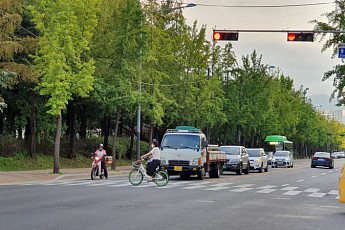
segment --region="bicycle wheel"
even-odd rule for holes
[[[141,172],[138,170],[135,169],[133,170],[129,173],[129,182],[133,185],[137,186],[138,185],[142,182],[143,178],[143,176],[142,172]]]
[[[164,186],[168,183],[169,177],[167,173],[163,171],[159,171],[155,174],[154,181],[158,186]]]

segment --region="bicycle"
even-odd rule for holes
[[[133,185],[135,186],[140,185],[143,180],[144,176],[149,179],[149,176],[147,175],[145,167],[143,165],[143,161],[141,160],[137,160],[139,161],[133,162],[134,169],[129,173],[129,182]],[[153,180],[157,186],[164,186],[168,184],[169,178],[168,174],[164,171],[160,169],[157,170],[159,171],[154,172],[153,176]]]

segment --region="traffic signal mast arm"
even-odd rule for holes
[[[298,30],[290,30],[292,31],[284,30],[213,30],[213,40],[217,41],[220,40],[226,40],[237,41],[239,36],[239,32],[249,32],[260,33],[258,32],[274,33],[278,32],[279,33],[287,33],[287,41],[306,41],[313,42],[315,33],[319,34],[324,33],[345,33],[345,31],[323,30],[318,31]]]

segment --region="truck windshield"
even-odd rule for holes
[[[240,148],[238,147],[221,147],[223,146],[219,147],[220,150],[224,152],[228,155],[239,155],[240,153]]]
[[[161,145],[162,148],[170,148],[181,149],[186,148],[195,149],[199,149],[200,147],[200,137],[197,135],[180,135],[182,134],[175,135],[171,134],[173,135],[165,135]]]

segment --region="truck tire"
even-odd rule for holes
[[[204,180],[205,176],[205,169],[204,168],[199,171],[201,172],[198,172],[197,176],[198,180]]]
[[[224,171],[223,164],[222,162],[219,167],[220,167],[219,174],[222,175],[223,175]]]

